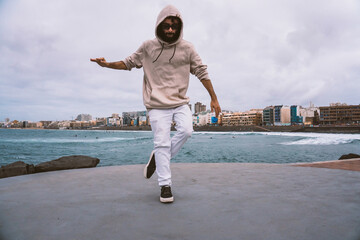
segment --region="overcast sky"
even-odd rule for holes
[[[221,106],[223,110],[242,111],[279,104],[308,106],[311,101],[317,106],[326,106],[334,102],[360,105],[360,0],[354,0],[220,0],[183,0],[179,1],[149,0],[126,1],[118,0],[0,0],[0,122],[6,118],[31,121],[48,120],[70,120],[81,113],[90,114],[94,117],[106,117],[114,113],[145,110],[142,101],[142,69],[123,71],[102,68],[88,59],[94,57],[104,57],[109,61],[121,60],[133,53],[145,40],[154,38],[155,21],[160,10],[169,3],[176,6],[182,14],[184,22],[184,39],[192,42],[206,64]],[[206,90],[197,78],[191,76],[188,94],[192,104],[199,101],[209,106],[210,99]]]

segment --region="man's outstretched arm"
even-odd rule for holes
[[[221,109],[217,99],[217,97],[213,88],[211,81],[208,79],[202,79],[201,81],[204,86],[207,90],[211,98],[211,104],[210,102],[211,111],[213,112],[215,109],[215,114],[217,118],[218,116],[221,111]]]
[[[113,68],[111,69],[127,70],[127,68],[124,62],[123,61],[113,62],[108,62],[104,59],[106,58],[96,58],[94,59],[92,58],[89,60],[95,62],[102,67]]]

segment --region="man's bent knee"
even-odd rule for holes
[[[189,129],[184,129],[181,133],[184,138],[190,138],[192,135],[193,129],[191,128],[187,128]]]

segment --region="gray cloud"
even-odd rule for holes
[[[0,121],[7,117],[20,120],[62,120],[81,113],[88,113],[98,117],[126,111],[142,110],[142,70],[122,71],[101,68],[89,61],[89,57],[104,57],[110,61],[122,60],[136,50],[144,40],[153,38],[155,22],[158,12],[168,3],[174,4],[182,12],[184,20],[184,38],[192,42],[208,66],[212,81],[223,109],[244,111],[253,108],[261,108],[275,104],[294,104],[307,105],[311,101],[318,105],[326,105],[332,102],[346,102],[350,104],[360,104],[357,91],[360,87],[359,79],[360,31],[360,4],[357,0],[333,1],[318,0],[314,1],[259,0],[255,1],[203,1],[110,1],[81,0],[73,1],[22,0],[14,1],[7,0],[0,3]],[[196,78],[192,77],[188,93],[192,103],[199,101],[208,104],[210,100],[206,91]]]

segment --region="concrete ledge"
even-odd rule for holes
[[[360,158],[353,158],[355,159],[342,160],[324,161],[320,162],[306,163],[301,163],[293,164],[293,166],[308,167],[326,168],[337,169],[347,170],[356,171],[360,171]]]
[[[159,199],[159,190],[155,176],[149,180],[144,179],[142,175],[143,166],[138,165],[105,167],[50,172],[0,179],[0,239],[50,240],[55,239],[126,239],[208,239],[265,239],[270,240],[295,239],[332,239],[357,240],[360,236],[360,172],[314,168],[301,168],[288,165],[237,163],[215,164],[172,164],[174,186],[173,191],[175,199],[174,204],[160,204]]]

